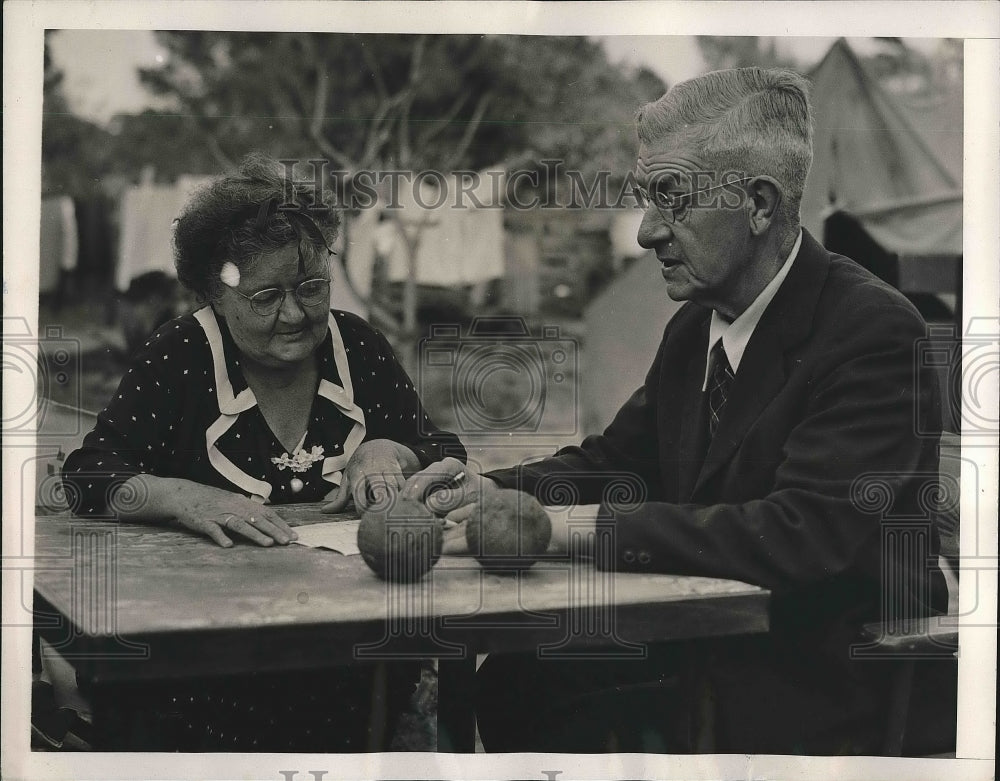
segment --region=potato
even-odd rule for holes
[[[442,547],[442,521],[435,516],[422,504],[412,500],[402,499],[396,496],[388,508],[363,512],[358,531],[357,543],[364,561],[381,579],[394,582],[416,582],[440,559]]]
[[[472,515],[466,523],[466,540],[470,550],[484,568],[492,570],[509,570],[524,569],[533,565],[537,557],[546,551],[551,537],[551,521],[542,506],[530,495],[511,489],[500,489],[484,493],[478,500]]]

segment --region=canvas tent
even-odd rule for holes
[[[815,116],[814,161],[802,202],[803,224],[818,235],[829,249],[852,257],[907,295],[928,321],[961,324],[963,232],[963,129],[964,111],[962,90],[887,93],[867,71],[846,42],[840,38],[810,75]],[[952,383],[961,374],[944,369],[939,373],[946,428],[958,430],[959,416],[956,405],[960,395]],[[954,337],[938,328],[934,339],[936,348],[958,357]]]
[[[888,94],[866,70],[845,41],[840,38],[810,75],[815,119],[814,160],[801,205],[804,226],[817,237],[823,236],[824,220],[835,211],[847,212],[887,252],[900,256],[959,257],[962,253],[962,166],[963,110],[961,90],[946,94],[910,98]]]

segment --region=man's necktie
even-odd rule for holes
[[[714,346],[711,352],[712,370],[708,386],[709,402],[709,428],[711,436],[715,436],[734,378],[734,373],[728,361],[721,338]]]

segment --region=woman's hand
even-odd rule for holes
[[[127,490],[131,495],[128,502],[117,494],[111,500],[111,507],[121,519],[174,524],[210,538],[222,547],[233,547],[232,535],[237,535],[261,546],[285,545],[298,537],[274,509],[239,494],[177,478],[162,478],[149,475],[136,475],[129,479],[118,491]]]
[[[322,508],[322,512],[341,512],[349,501],[352,497],[359,512],[400,491],[405,483],[406,477],[419,469],[420,463],[413,451],[403,445],[387,439],[377,439],[362,443],[353,454],[343,472],[342,481],[333,499]]]

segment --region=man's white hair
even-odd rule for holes
[[[781,184],[784,195],[780,213],[797,227],[799,206],[812,158],[812,113],[809,98],[809,85],[804,77],[790,70],[752,67],[712,72],[677,84],[659,99],[640,108],[635,118],[640,141],[648,144],[668,138],[680,142],[715,168],[719,176],[735,170],[750,175],[769,175]]]

